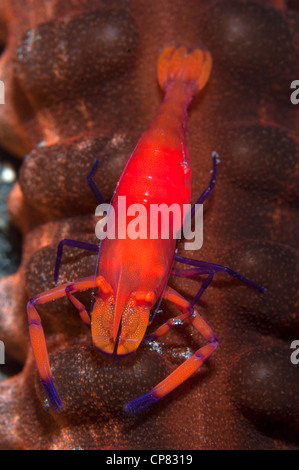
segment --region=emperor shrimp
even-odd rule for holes
[[[66,296],[77,310],[82,321],[90,328],[94,347],[104,353],[114,356],[125,356],[135,352],[144,338],[150,321],[150,312],[164,299],[174,304],[181,314],[169,320],[145,338],[155,340],[168,332],[173,325],[188,320],[208,343],[199,349],[149,392],[125,405],[126,411],[136,411],[159,400],[185,381],[208,359],[218,346],[217,336],[200,315],[195,307],[217,272],[224,272],[263,292],[264,288],[225,266],[180,256],[176,252],[177,240],[172,231],[167,239],[161,236],[164,228],[161,221],[157,238],[105,237],[98,246],[66,238],[59,243],[53,280],[57,282],[60,263],[64,246],[68,245],[98,253],[98,266],[96,274],[58,286],[31,298],[27,305],[30,339],[40,379],[52,406],[58,410],[62,404],[53,382],[41,319],[37,311],[37,306]],[[119,197],[125,197],[127,205],[142,203],[147,210],[154,204],[171,206],[175,204],[180,208],[191,202],[191,172],[186,136],[187,109],[194,96],[202,90],[207,82],[211,71],[212,60],[209,52],[202,48],[189,51],[184,47],[166,47],[160,56],[158,63],[158,81],[165,94],[164,99],[155,117],[138,142],[123,171],[114,193],[111,205],[116,216],[119,212]],[[168,285],[169,275],[188,277],[199,275],[207,275],[191,303]],[[214,151],[212,173],[209,185],[197,200],[196,204],[203,204],[215,185],[218,157]],[[91,312],[76,298],[75,294],[90,289],[96,289]],[[96,160],[86,180],[100,203],[105,202],[93,179],[97,166]],[[183,227],[182,211],[167,222],[172,226]],[[179,269],[174,267],[174,261],[190,267]],[[192,218],[195,213],[195,205],[190,212]]]

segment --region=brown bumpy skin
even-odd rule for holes
[[[0,382],[0,446],[8,449],[299,449],[299,367],[290,362],[291,342],[299,338],[298,293],[298,150],[299,108],[290,103],[290,83],[298,78],[299,12],[296,2],[281,0],[190,0],[186,2],[161,0],[99,1],[75,0],[28,1],[0,0],[0,40],[4,47],[0,60],[0,76],[6,87],[6,104],[0,106],[0,140],[2,146],[21,157],[29,153],[22,166],[19,181],[9,197],[8,206],[14,222],[23,231],[23,258],[17,274],[0,280],[0,337],[5,343],[7,356],[20,360],[24,367],[19,374]],[[135,415],[123,413],[123,404],[147,392],[201,345],[202,339],[190,326],[176,326],[155,345],[143,345],[134,356],[118,361],[108,360],[92,348],[90,334],[65,298],[39,308],[45,331],[55,384],[65,408],[59,415],[49,408],[37,376],[26,325],[26,299],[53,286],[53,271],[57,243],[62,237],[94,242],[96,199],[84,180],[95,158],[100,161],[95,180],[108,201],[122,170],[140,135],[153,117],[161,101],[162,94],[156,79],[157,60],[164,47],[173,45],[196,46],[202,40],[213,57],[213,70],[207,85],[191,106],[187,133],[193,174],[193,201],[209,182],[212,150],[218,151],[221,160],[215,189],[205,204],[203,248],[198,252],[181,254],[228,265],[268,289],[264,295],[222,274],[217,275],[197,307],[218,336],[220,347],[199,372],[158,404]],[[95,267],[95,256],[76,249],[65,248],[59,283],[93,274]],[[201,280],[171,279],[171,285],[190,300],[197,291]],[[165,303],[162,314],[157,316],[152,329],[178,313]],[[87,292],[77,297],[89,307],[91,295]]]

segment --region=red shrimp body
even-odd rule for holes
[[[101,243],[98,275],[96,282],[99,289],[95,299],[91,323],[92,336],[95,347],[106,353],[124,355],[135,351],[143,338],[148,324],[150,310],[162,294],[167,283],[175,252],[176,240],[171,234],[167,239],[162,239],[161,234],[163,227],[159,227],[158,238],[154,239],[150,238],[150,208],[152,204],[166,204],[169,208],[173,203],[180,207],[179,215],[173,215],[179,228],[182,224],[183,204],[189,204],[191,197],[191,172],[186,137],[187,108],[196,92],[203,88],[209,76],[211,65],[209,52],[197,49],[189,54],[184,47],[178,48],[169,47],[163,51],[159,59],[158,78],[161,86],[165,91],[164,100],[155,118],[141,137],[126,166],[119,180],[112,202],[115,220],[124,215],[119,205],[119,196],[125,196],[126,208],[133,204],[143,204],[147,214],[147,239],[132,239],[126,234],[125,238],[105,238]]]

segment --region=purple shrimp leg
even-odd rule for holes
[[[34,296],[28,301],[27,310],[30,338],[35,359],[42,385],[44,387],[50,402],[53,407],[58,410],[62,405],[54,385],[51,371],[41,318],[38,313],[37,306],[62,298],[67,296],[73,305],[77,310],[83,322],[89,327],[90,322],[90,318],[83,304],[76,299],[73,294],[93,288],[95,281],[95,276],[91,276],[77,280],[71,283],[67,283]]]
[[[228,267],[204,261],[186,258],[175,254],[175,260],[184,264],[190,265],[201,269],[214,274],[218,272],[222,272],[226,273],[235,278],[257,289],[262,292],[265,292],[267,289],[257,284]]]
[[[261,292],[265,292],[266,288],[260,286],[228,267],[220,265],[199,260],[190,259],[175,254],[175,260],[182,263],[193,266],[197,268],[203,272],[196,271],[198,272],[193,275],[199,274],[204,274],[203,270],[207,274],[214,274],[218,272],[224,272],[237,279],[261,291]],[[205,201],[213,189],[216,182],[217,166],[219,162],[219,157],[216,151],[212,153],[213,163],[213,167],[210,182],[208,186],[198,199],[195,204],[201,204]],[[180,274],[175,274],[173,275],[190,276],[194,274],[190,274],[191,270],[174,270],[178,273],[180,271]],[[196,296],[193,301],[193,306],[197,301],[204,291],[201,291],[205,283],[204,282],[201,288]],[[191,218],[193,218],[196,210],[196,206],[194,205],[191,211]],[[206,280],[206,281],[210,280],[205,288],[211,283],[210,275]]]
[[[202,268],[181,269],[177,269],[173,268],[171,274],[175,276],[182,277],[188,277],[200,275],[208,274],[208,276],[203,283],[198,291],[196,295],[190,304],[191,304],[193,308],[194,306],[199,300],[205,291],[212,281],[215,273],[205,270],[200,269]]]
[[[99,252],[99,249],[100,245],[92,244],[85,242],[80,241],[71,239],[64,239],[59,242],[57,250],[57,254],[56,259],[54,271],[54,283],[57,284],[59,273],[60,264],[63,252],[63,246],[65,245],[82,249],[87,251],[91,251],[97,253]]]
[[[87,182],[97,199],[100,204],[102,204],[106,203],[105,199],[97,186],[93,179],[93,177],[98,166],[99,161],[96,159],[94,162],[91,170],[87,176]]]
[[[167,333],[172,326],[179,324],[186,320],[190,322],[195,328],[208,342],[208,344],[200,348],[167,377],[149,392],[125,405],[125,411],[134,412],[139,410],[153,403],[162,398],[190,377],[216,349],[218,345],[218,339],[214,332],[189,302],[173,289],[168,286],[164,293],[163,298],[170,301],[181,311],[181,315],[169,320],[158,328],[153,334],[153,338],[158,338]]]
[[[71,239],[64,239],[60,241],[57,249],[57,253],[54,271],[54,283],[57,284],[58,280],[59,273],[59,269],[63,252],[63,246],[65,245],[82,249],[87,251],[91,251],[96,253],[99,252],[99,245],[96,245],[85,242],[75,240]],[[105,203],[105,200],[102,194],[93,179],[93,177],[98,166],[99,161],[96,159],[93,164],[91,171],[88,174],[86,179],[88,184],[93,192],[97,199],[100,204]]]
[[[207,198],[210,194],[214,187],[216,182],[217,166],[219,162],[219,156],[215,150],[212,154],[213,162],[213,166],[211,178],[208,186],[203,192],[194,205],[191,210],[191,220],[194,216],[196,211],[196,205],[198,205],[203,204],[203,203]]]
[[[172,275],[180,277],[190,277],[192,276],[208,274],[208,276],[203,283],[200,288],[196,295],[190,304],[193,308],[195,304],[196,304],[212,281],[214,274],[203,270],[199,268],[185,269],[177,269],[173,268],[171,272]],[[169,328],[177,324],[181,324],[182,318],[180,316],[173,319],[168,320],[165,324]],[[147,341],[151,341],[155,340],[159,337],[154,332],[144,338]],[[179,319],[181,321],[175,321]]]

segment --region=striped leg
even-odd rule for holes
[[[159,328],[149,335],[145,337],[146,342],[147,341],[153,341],[157,339],[168,332],[169,331],[171,327],[182,324],[184,320],[189,319],[191,313],[187,312],[183,314],[170,319],[162,325]]]
[[[77,292],[79,292],[83,290],[80,285],[75,284],[77,283],[73,283],[68,285],[65,289],[65,293],[68,298],[74,307],[75,307],[79,314],[81,319],[86,326],[90,327],[91,321],[90,316],[87,311],[85,307],[73,294]],[[94,282],[93,281],[93,285],[92,288],[94,286]],[[94,280],[94,275],[93,278]]]
[[[157,401],[169,393],[191,376],[213,352],[218,347],[218,339],[212,330],[188,301],[173,289],[168,286],[163,295],[164,299],[171,301],[182,313],[178,318],[188,319],[193,325],[203,336],[209,343],[196,351],[193,355],[184,362],[167,377],[149,392],[143,396],[132,401],[125,406],[126,411],[136,411],[145,407]],[[159,333],[159,336],[168,331],[171,325],[163,324]]]
[[[192,307],[196,304],[203,294],[211,282],[213,278],[213,274],[203,271],[198,268],[184,269],[181,270],[173,268],[171,274],[176,276],[183,277],[188,277],[198,275],[208,274],[208,276],[203,283],[198,291],[196,295],[190,304]],[[166,333],[172,326],[180,325],[186,319],[190,316],[189,312],[183,314],[176,317],[170,319],[161,326],[151,334],[145,337],[145,341],[151,341],[155,340],[159,337]]]
[[[94,286],[94,276],[90,276],[76,281],[70,284],[65,284],[44,292],[33,297],[28,301],[27,310],[29,329],[30,338],[35,359],[41,382],[45,390],[50,402],[55,409],[59,409],[62,405],[57,392],[54,386],[48,356],[44,333],[40,317],[36,309],[36,305],[44,304],[62,297],[72,295],[72,293],[86,290]],[[88,316],[87,312],[82,312],[82,304],[74,303],[73,299],[78,300],[73,297],[70,300],[76,308],[81,305],[79,313],[85,324],[87,320],[86,315]]]

